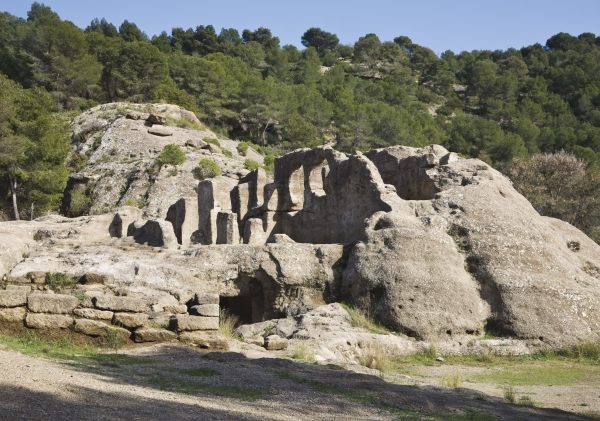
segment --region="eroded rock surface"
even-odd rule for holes
[[[121,104],[106,104],[81,115],[73,124],[73,154],[85,154],[89,160],[69,184],[66,197],[84,190],[93,192],[92,212],[116,208],[108,213],[71,219],[53,215],[29,222],[0,223],[0,268],[5,289],[0,291],[0,320],[40,329],[78,326],[77,331],[99,333],[107,325],[139,342],[179,339],[202,346],[218,346],[220,340],[212,335],[222,317],[231,317],[241,335],[250,342],[273,348],[278,340],[299,340],[303,336],[316,342],[321,337],[314,325],[327,320],[352,337],[344,311],[326,304],[346,300],[391,329],[404,335],[395,345],[416,351],[424,340],[459,345],[482,337],[487,332],[529,344],[559,346],[600,338],[600,247],[568,223],[540,216],[503,175],[481,161],[461,158],[436,144],[422,149],[398,146],[348,156],[329,147],[296,150],[277,159],[272,176],[261,169],[250,172],[244,169],[234,141],[219,138],[220,148],[211,143],[216,137],[192,116],[177,107],[156,105],[120,113]],[[153,169],[161,148],[171,142],[185,148],[186,160],[180,167]],[[193,178],[192,169],[204,155],[217,160],[224,174],[198,182]],[[121,206],[135,197],[144,199],[138,208]],[[173,134],[162,136],[148,132],[149,124],[160,132]],[[53,279],[69,279],[68,285],[51,284]],[[264,323],[271,330],[255,331],[256,323]],[[335,343],[344,339],[337,334],[328,336]],[[169,124],[184,119],[187,124]]]

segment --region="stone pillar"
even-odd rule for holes
[[[251,218],[246,221],[244,228],[243,239],[245,244],[256,245],[260,245],[265,244],[267,239],[266,234],[263,228],[263,223],[261,219],[255,218]]]
[[[237,215],[232,212],[224,212],[220,211],[222,212],[218,212],[216,220],[217,229],[217,233],[216,244],[239,244],[239,232],[237,219]]]

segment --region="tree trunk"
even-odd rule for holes
[[[20,220],[18,208],[16,191],[17,191],[17,178],[9,175],[9,183],[11,192],[13,207],[14,214],[15,220]]]

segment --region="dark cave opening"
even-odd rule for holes
[[[219,304],[221,309],[236,319],[235,326],[260,322],[264,320],[265,310],[265,305],[264,292],[261,284],[256,279],[252,279],[244,283],[244,288],[240,290],[240,294],[236,296],[220,296]]]

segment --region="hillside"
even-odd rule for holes
[[[20,217],[36,216],[59,209],[69,174],[77,173],[77,165],[65,169],[69,146],[67,122],[79,113],[99,104],[121,101],[177,104],[191,111],[217,135],[253,143],[266,154],[276,156],[299,147],[334,144],[339,151],[350,152],[394,145],[421,146],[435,143],[466,156],[478,158],[508,173],[516,161],[525,162],[538,153],[568,151],[584,162],[588,175],[575,188],[532,195],[527,183],[518,185],[540,212],[571,221],[595,239],[600,239],[596,204],[582,199],[584,192],[597,189],[600,143],[600,40],[591,32],[575,36],[560,32],[542,44],[501,51],[446,52],[440,56],[402,35],[386,42],[369,33],[350,46],[340,44],[336,35],[317,28],[308,29],[302,38],[304,50],[284,44],[267,28],[241,31],[227,27],[218,32],[211,24],[188,29],[177,28],[150,39],[129,20],[117,27],[108,21],[95,19],[83,31],[38,2],[33,4],[26,20],[0,12],[0,88],[6,113],[0,116],[0,134],[9,156],[0,163],[3,218],[15,218],[11,197],[14,189]],[[23,149],[23,155],[14,155],[11,151]],[[127,197],[132,203],[140,197]]]

